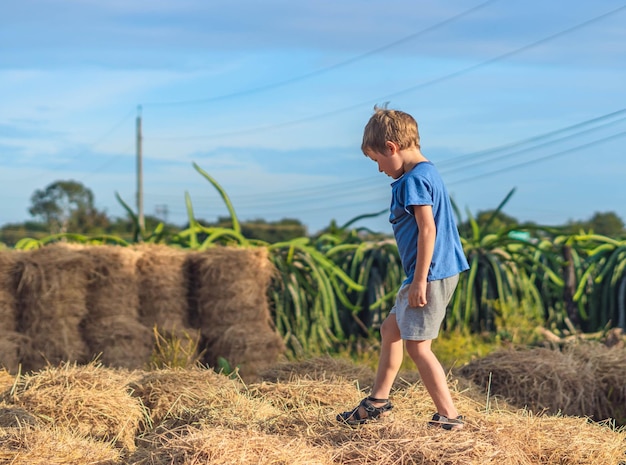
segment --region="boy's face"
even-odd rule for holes
[[[382,153],[371,150],[365,150],[365,154],[371,159],[378,164],[379,171],[384,173],[395,180],[402,176],[404,173],[404,168],[402,159],[398,155],[397,151],[392,148],[388,147],[385,153]]]

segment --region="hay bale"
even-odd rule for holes
[[[149,444],[151,435],[169,435],[176,430],[190,426],[197,427],[206,426],[236,429],[258,429],[268,427],[274,419],[281,416],[281,412],[269,403],[252,395],[241,382],[206,369],[195,368],[190,370],[161,370],[148,373],[132,385],[135,395],[140,396],[142,402],[148,409],[153,427],[151,433],[142,435]]]
[[[139,314],[139,293],[136,269],[139,253],[133,249],[117,246],[102,245],[96,246],[84,247],[78,250],[89,262],[87,294],[87,306],[89,310],[88,320],[93,322],[105,318],[116,316],[122,316],[138,320]]]
[[[257,322],[253,321],[244,324],[227,327],[220,331],[218,335],[206,340],[206,361],[210,366],[215,367],[219,365],[218,361],[221,356],[233,367],[238,367],[240,376],[248,382],[255,381],[258,377],[260,371],[276,363],[284,352],[285,348],[282,338],[268,323],[261,321]]]
[[[141,399],[142,403],[148,410],[153,425],[157,426],[167,418],[178,418],[186,411],[198,406],[209,397],[208,393],[213,392],[217,389],[231,390],[235,392],[241,391],[244,386],[239,382],[217,373],[212,370],[203,368],[179,369],[165,369],[147,372],[131,385],[133,395]]]
[[[189,328],[189,322],[187,304],[187,291],[188,287],[185,272],[185,264],[187,253],[183,250],[163,245],[143,244],[134,248],[140,255],[136,263],[139,298],[139,315],[141,323],[145,326],[151,328],[155,326],[161,331],[172,332]]]
[[[16,291],[14,283],[15,267],[21,252],[14,251],[7,249],[0,249],[0,365],[8,370],[12,373],[16,373],[19,367],[21,360],[21,356],[25,349],[29,344],[29,338],[17,332],[17,310]]]
[[[59,367],[49,367],[37,373],[25,375],[19,379],[14,394],[5,397],[5,401],[30,413],[45,425],[67,429],[81,437],[89,437],[99,441],[110,442],[117,447],[130,451],[135,450],[135,436],[143,417],[143,410],[139,401],[128,393],[129,372],[104,368],[92,363],[84,366],[80,366],[67,364]]]
[[[19,253],[8,249],[4,249],[0,248],[0,330],[9,331],[15,331],[17,327],[17,312],[13,276],[14,272],[13,269],[16,263]]]
[[[83,323],[83,334],[92,355],[97,356],[106,366],[139,369],[146,365],[149,361],[153,345],[152,331],[139,322],[139,296],[136,266],[140,254],[133,249],[116,246],[94,246],[80,248],[80,253],[87,259],[90,266],[88,273],[87,298],[88,314]]]
[[[311,444],[305,437],[291,437],[244,430],[235,430],[217,427],[199,429],[185,428],[174,435],[156,437],[151,445],[134,456],[132,461],[136,465],[168,465],[172,464],[183,465],[208,464],[219,465],[233,464],[246,465],[269,465],[278,464],[301,465],[329,465],[335,463],[332,459],[332,449],[328,447],[321,447]]]
[[[190,283],[190,303],[197,321],[196,327],[200,328],[203,335],[210,338],[224,327],[243,324],[254,321],[265,321],[271,319],[267,294],[268,287],[274,270],[268,258],[267,249],[259,247],[255,248],[213,247],[205,251],[189,253],[187,263],[187,270]]]
[[[88,360],[89,349],[82,337],[81,324],[87,314],[86,297],[87,275],[89,264],[79,253],[63,244],[54,244],[26,253],[19,254],[14,270],[14,281],[16,289],[18,314],[17,330],[29,338],[29,346],[23,350],[22,363],[26,370],[36,370],[50,363],[54,364],[64,361],[73,361],[84,362]]]
[[[577,360],[589,372],[594,379],[593,385],[585,386],[586,394],[592,397],[592,403],[590,412],[585,414],[597,419],[614,418],[619,425],[626,425],[626,350],[623,346],[615,345],[609,347],[599,342],[590,342],[582,344],[573,344],[565,347],[563,351],[565,355]]]
[[[6,430],[0,430],[0,463],[15,465],[59,465],[63,464],[82,465],[118,465],[122,463],[121,453],[109,444],[78,436],[62,429],[34,428],[13,428]]]
[[[17,373],[20,368],[23,353],[28,350],[32,345],[29,337],[14,331],[8,331],[0,330],[0,367],[4,368],[13,374]]]
[[[99,362],[109,367],[133,369],[142,369],[149,363],[154,343],[154,339],[151,330],[142,325],[130,316],[115,315],[110,317],[104,317],[94,321],[92,320],[86,323],[84,332],[90,348]]]
[[[624,381],[626,377],[626,350],[617,348],[609,348],[599,343],[588,342],[565,346],[562,351],[544,348],[520,349],[512,349],[497,351],[481,359],[473,361],[460,369],[459,373],[486,389],[494,395],[502,396],[514,405],[527,408],[534,412],[547,412],[590,417],[597,421],[611,417],[623,424],[626,423],[626,413],[624,408],[626,396]]]
[[[232,366],[240,365],[240,374],[248,380],[254,380],[258,370],[273,364],[285,351],[284,344],[274,328],[269,308],[267,292],[274,269],[268,258],[267,248],[254,248],[214,247],[202,252],[190,253],[187,260],[187,270],[190,288],[189,301],[192,324],[199,329],[205,341],[206,361],[210,366],[216,367],[221,356]]]

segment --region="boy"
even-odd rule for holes
[[[405,343],[407,352],[416,365],[422,381],[433,401],[437,410],[429,424],[449,430],[463,428],[463,421],[453,403],[444,370],[431,350],[432,339],[436,338],[461,272],[470,269],[462,248],[447,189],[433,164],[421,154],[417,123],[411,115],[400,111],[375,107],[375,112],[365,127],[361,149],[365,155],[378,164],[379,171],[393,178],[390,219],[406,278],[397,294],[395,305],[381,327],[381,352],[375,381],[370,395],[352,410],[337,415],[337,420],[351,424],[361,424],[385,414],[393,408],[388,397],[402,362]]]

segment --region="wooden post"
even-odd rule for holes
[[[137,164],[137,207],[139,227],[142,232],[145,228],[145,224],[143,206],[143,190],[142,145],[142,114],[141,116],[142,107],[138,105],[138,114],[136,124],[136,132],[137,138],[136,142]]]

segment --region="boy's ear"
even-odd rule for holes
[[[391,155],[392,155],[398,152],[399,151],[399,147],[397,143],[390,141],[386,141],[386,143],[385,144]]]

